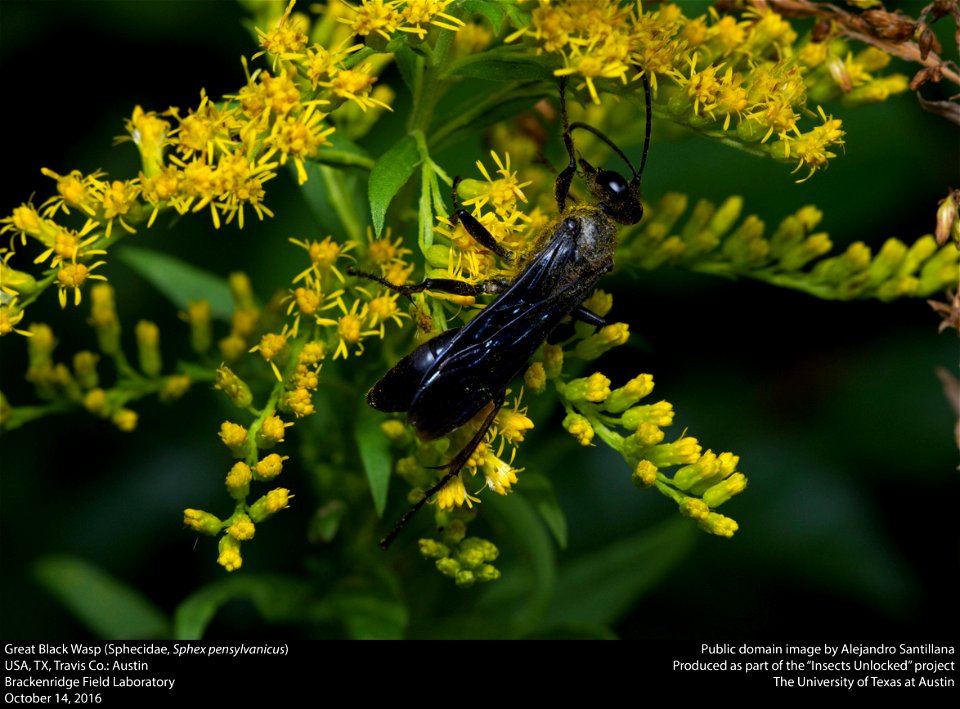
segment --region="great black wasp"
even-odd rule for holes
[[[560,83],[560,105],[563,130],[562,139],[570,161],[556,177],[555,195],[560,217],[543,231],[527,263],[519,262],[519,274],[511,281],[497,280],[469,283],[452,279],[428,278],[419,283],[398,285],[372,274],[351,269],[351,273],[373,280],[404,296],[430,289],[465,296],[500,295],[464,326],[442,332],[399,361],[367,394],[367,403],[385,412],[405,412],[418,435],[425,440],[437,439],[454,431],[489,409],[472,439],[448,462],[439,468],[447,472],[396,524],[379,545],[387,548],[410,518],[464,466],[489,429],[505,399],[507,386],[528,364],[537,349],[567,317],[600,327],[607,323],[581,305],[603,275],[612,269],[617,234],[614,222],[626,225],[638,223],[644,213],[638,192],[651,138],[651,92],[648,77],[643,73],[646,115],[645,139],[639,171],[611,140],[589,124],[567,121],[565,76]],[[587,130],[608,145],[629,167],[633,175],[629,181],[615,171],[596,168],[581,157],[578,161],[572,135],[575,129]],[[508,262],[516,262],[517,256],[500,245],[484,226],[459,204],[458,179],[453,183],[454,223],[459,220],[473,239]],[[597,205],[575,202],[568,194],[578,167]]]

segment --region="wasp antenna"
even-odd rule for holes
[[[613,141],[606,136],[600,131],[592,126],[581,122],[575,122],[569,128],[570,132],[576,129],[583,129],[593,134],[609,146],[628,166],[634,176],[634,180],[638,180],[638,172],[632,163],[622,150],[613,143]]]
[[[649,150],[651,140],[652,118],[652,101],[650,81],[645,69],[641,75],[644,87],[646,120],[644,145],[639,172],[634,171],[634,176],[632,182],[633,187],[639,187],[642,174],[644,170]]]

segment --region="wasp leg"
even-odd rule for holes
[[[427,501],[443,488],[453,477],[457,475],[483,439],[492,424],[504,401],[505,393],[501,392],[493,402],[494,406],[476,433],[465,447],[450,461],[439,468],[448,470],[439,482],[427,490],[422,498],[416,503],[399,519],[390,533],[380,540],[379,544],[384,550],[388,549],[402,529]]]
[[[565,204],[569,194],[570,185],[577,168],[575,150],[567,115],[565,94],[566,82],[565,76],[560,79],[560,104],[563,129],[563,142],[569,157],[569,162],[559,174],[555,183],[555,196],[561,215],[565,208]]]
[[[608,324],[602,316],[597,315],[581,305],[575,307],[571,313],[571,317],[576,320],[598,327],[603,327]]]
[[[511,263],[515,258],[515,254],[504,248],[476,218],[466,210],[461,207],[458,192],[458,186],[463,177],[457,176],[453,182],[452,192],[454,209],[451,221],[455,227],[459,221],[474,240],[482,246]]]
[[[475,283],[443,278],[428,278],[419,283],[409,284],[395,284],[377,275],[349,267],[346,270],[349,275],[359,276],[376,282],[402,295],[407,296],[427,290],[433,290],[463,296],[476,296],[500,293],[508,287],[510,282],[503,279],[492,279]]]

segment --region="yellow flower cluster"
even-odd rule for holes
[[[768,235],[764,222],[752,214],[742,219],[743,199],[734,195],[719,205],[700,199],[683,221],[688,209],[688,197],[682,194],[667,193],[657,204],[647,208],[645,222],[625,234],[618,249],[618,260],[648,269],[656,268],[666,263],[683,265],[693,270],[720,275],[741,275],[800,290],[828,299],[877,298],[884,301],[906,296],[926,296],[956,285],[959,253],[949,244],[939,247],[933,235],[925,235],[910,245],[894,238],[888,239],[874,255],[866,244],[858,241],[850,244],[842,254],[823,258],[833,246],[827,232],[817,230],[823,217],[822,211],[807,205],[786,218]]]
[[[508,39],[527,37],[535,43],[537,51],[556,55],[561,65],[553,74],[578,78],[595,103],[600,103],[598,85],[607,80],[606,89],[613,90],[646,73],[655,93],[654,107],[658,114],[716,136],[735,141],[808,170],[807,178],[834,156],[834,148],[843,144],[842,124],[817,107],[823,124],[802,132],[801,120],[810,96],[822,102],[842,94],[849,103],[881,101],[908,88],[905,76],[876,77],[873,73],[887,65],[890,56],[871,48],[853,56],[842,41],[808,36],[801,40],[789,22],[770,8],[745,11],[740,18],[711,9],[708,15],[688,19],[681,4],[665,3],[643,12],[639,3],[625,6],[615,0],[540,0],[528,24]]]
[[[633,472],[633,483],[642,488],[655,486],[661,493],[675,501],[681,513],[696,520],[704,531],[723,537],[731,537],[739,527],[735,521],[715,511],[717,507],[746,488],[746,477],[735,470],[740,459],[731,453],[714,454],[711,450],[704,451],[697,439],[684,434],[672,441],[665,441],[665,428],[673,424],[674,408],[667,400],[648,404],[640,403],[652,393],[654,387],[653,376],[640,374],[619,387],[611,388],[611,380],[599,372],[581,378],[567,379],[563,376],[564,351],[559,346],[545,345],[530,368],[553,382],[568,413],[562,425],[582,446],[591,445],[595,436],[622,454]],[[590,335],[578,334],[579,342],[568,346],[577,358],[592,359],[596,356],[592,346],[582,346],[593,338],[602,338],[602,331]],[[608,346],[626,342],[625,337]]]

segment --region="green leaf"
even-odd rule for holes
[[[317,509],[308,527],[308,537],[311,543],[323,542],[328,543],[334,539],[340,527],[341,522],[347,511],[347,506],[342,500],[334,499]]]
[[[511,3],[505,3],[504,8],[511,23],[514,27],[519,28],[528,26],[531,22],[531,12],[521,9],[518,5]]]
[[[553,79],[554,61],[545,55],[533,56],[519,52],[514,47],[501,47],[483,53],[468,56],[454,63],[448,72],[450,75],[490,80],[515,82],[549,80]]]
[[[381,234],[387,209],[396,193],[407,181],[420,161],[420,157],[415,139],[411,136],[405,136],[392,147],[378,160],[370,174],[369,187],[369,201],[374,230],[377,236]]]
[[[321,148],[313,159],[314,162],[341,168],[360,168],[366,170],[372,169],[374,161],[365,150],[344,136],[339,131],[329,136],[330,146]]]
[[[653,588],[670,572],[674,569],[693,548],[698,532],[694,524],[684,518],[675,518],[634,536],[626,538],[599,549],[590,551],[561,569],[553,602],[544,620],[543,627],[573,623],[597,625],[609,625],[631,607],[642,594]]]
[[[424,59],[419,55],[409,46],[404,46],[396,52],[394,58],[402,79],[411,94],[415,94],[416,77],[422,72],[422,67],[417,67]]]
[[[143,248],[124,245],[115,249],[119,259],[153,285],[177,308],[185,309],[190,301],[206,300],[210,304],[212,317],[222,320],[229,320],[234,310],[232,295],[225,279],[190,264],[168,254]]]
[[[489,495],[484,497],[484,506],[491,510],[498,524],[505,528],[498,534],[499,538],[511,540],[511,546],[518,546],[526,559],[526,564],[502,568],[503,576],[485,592],[482,602],[483,612],[491,614],[494,622],[507,620],[520,636],[538,627],[540,618],[551,602],[556,582],[556,564],[553,546],[541,520],[528,500],[517,494],[507,496]]]
[[[458,114],[465,115],[465,110],[459,109],[450,116],[438,118],[434,125],[436,129],[431,139],[431,146],[435,153],[439,152],[466,139],[471,135],[476,135],[488,127],[525,111],[537,103],[540,97],[534,94],[502,100],[466,120],[458,118]]]
[[[378,516],[382,516],[386,503],[389,486],[392,463],[389,440],[380,429],[380,424],[385,420],[385,416],[364,405],[359,407],[355,432],[356,440],[367,477]]]
[[[336,235],[356,240],[361,238],[366,224],[367,203],[366,188],[367,178],[373,162],[366,152],[338,133],[334,133],[331,137],[333,156],[337,158],[338,166],[334,167],[316,162],[307,162],[305,166],[308,177],[307,182],[300,186],[301,193],[323,233]],[[356,166],[348,167],[344,165],[352,161]]]
[[[518,491],[530,502],[541,517],[562,550],[567,547],[567,527],[566,516],[558,501],[552,483],[545,475],[525,471],[518,486]]]
[[[180,604],[174,613],[174,637],[179,640],[197,640],[202,638],[206,628],[221,606],[234,599],[242,599],[251,602],[265,620],[276,622],[291,622],[306,619],[313,619],[313,610],[320,605],[311,600],[311,585],[300,580],[282,576],[241,575],[232,576],[199,589]]]
[[[408,622],[408,612],[404,605],[398,601],[361,593],[351,592],[339,595],[334,601],[338,617],[343,620],[351,639],[375,639],[384,640],[403,639]]]
[[[47,556],[38,560],[34,566],[34,572],[40,584],[49,591],[98,637],[109,640],[157,639],[168,638],[171,632],[169,620],[154,604],[135,590],[83,559],[67,556]]]
[[[505,11],[502,6],[498,3],[487,0],[465,0],[460,6],[465,10],[474,14],[483,16],[491,22],[494,35],[499,35],[501,31],[506,15]]]

